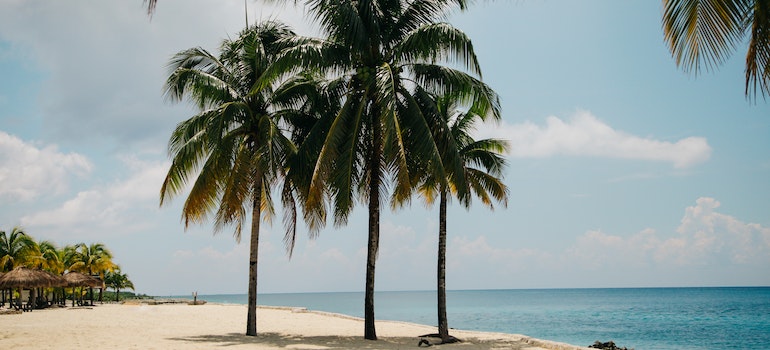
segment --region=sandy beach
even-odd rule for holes
[[[435,327],[392,321],[377,321],[378,341],[363,340],[363,321],[354,317],[305,310],[301,308],[282,308],[260,307],[258,311],[258,337],[245,336],[246,306],[209,304],[192,306],[184,304],[150,305],[142,304],[98,304],[93,307],[65,307],[14,314],[0,315],[0,349],[79,349],[88,348],[111,349],[209,349],[219,347],[230,349],[305,349],[309,350],[328,349],[401,349],[418,348],[419,336],[436,332]],[[462,331],[456,330],[451,333],[461,339],[463,343],[438,345],[431,348],[467,350],[471,349],[549,349],[562,350],[585,349],[566,344],[535,339],[520,335]]]

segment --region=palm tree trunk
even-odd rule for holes
[[[447,238],[446,219],[447,204],[446,191],[442,190],[440,195],[439,216],[439,228],[438,251],[437,274],[438,324],[438,332],[443,342],[448,342],[449,336],[447,315],[446,284],[446,242]]]
[[[98,301],[103,304],[103,294],[104,288],[99,288]],[[104,275],[102,274],[100,274],[100,277],[103,282],[104,280]]]
[[[372,130],[372,150],[369,161],[370,176],[369,191],[369,210],[368,243],[366,273],[365,300],[365,339],[372,340],[377,340],[375,325],[374,304],[375,276],[375,266],[378,254],[379,238],[380,204],[379,198],[380,176],[380,159],[382,144],[380,137],[381,132],[378,117],[373,117]]]
[[[261,215],[261,200],[262,180],[257,180],[254,191],[254,199],[252,211],[252,220],[250,242],[249,275],[248,286],[248,303],[247,326],[246,335],[253,336],[257,336],[257,286],[259,234]]]

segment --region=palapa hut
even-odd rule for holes
[[[18,288],[20,298],[23,289],[31,289],[30,299],[36,302],[35,292],[35,288],[43,288],[61,286],[66,285],[66,281],[61,277],[39,269],[31,269],[26,267],[20,266],[11,271],[0,276],[0,289]],[[21,299],[17,301],[17,307],[21,307]]]
[[[63,276],[67,283],[66,286],[72,288],[73,299],[72,304],[74,307],[75,303],[75,299],[74,295],[75,287],[85,287],[100,288],[104,288],[104,284],[101,279],[77,272],[71,271]],[[92,294],[91,303],[93,306],[93,296]],[[81,296],[81,302],[82,300],[82,294]]]

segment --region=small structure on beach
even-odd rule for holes
[[[75,288],[78,287],[104,288],[104,282],[100,279],[78,272],[71,271],[64,275],[64,278],[67,282],[66,286],[72,288],[72,292],[73,296],[72,306],[76,305],[75,304]],[[92,294],[91,303],[93,306],[93,296]],[[82,294],[80,300],[82,303]]]
[[[36,288],[42,288],[63,286],[68,283],[60,276],[55,275],[49,272],[38,269],[31,269],[26,267],[20,266],[11,271],[0,276],[0,289],[9,289],[18,288],[20,299],[22,294],[22,289],[31,289],[30,299],[33,305],[28,304],[28,308],[35,308],[36,298],[35,294]],[[16,300],[17,307],[21,307],[21,300]]]

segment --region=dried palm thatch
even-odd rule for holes
[[[28,288],[51,287],[63,286],[68,283],[61,277],[45,271],[37,269],[32,269],[25,267],[18,267],[13,270],[0,276],[0,288]]]
[[[101,279],[90,276],[77,272],[73,272],[71,271],[63,276],[67,283],[66,286],[69,287],[83,287],[104,288],[104,284]]]

